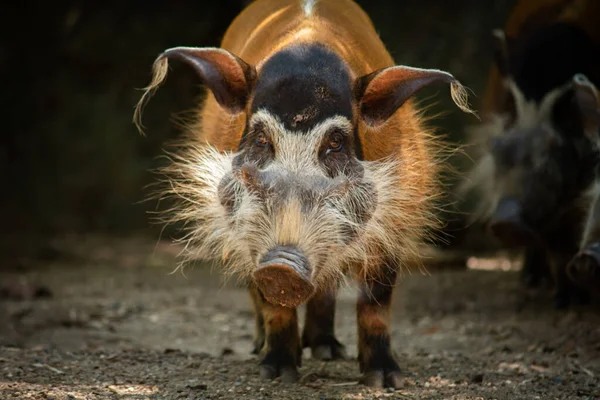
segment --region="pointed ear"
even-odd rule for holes
[[[256,77],[256,69],[228,51],[218,48],[175,47],[164,51],[155,61],[153,67],[153,75],[151,83],[144,89],[145,91],[136,108],[134,119],[136,126],[141,127],[141,112],[144,104],[165,79],[167,74],[169,60],[177,60],[182,61],[192,67],[199,76],[202,82],[210,89],[219,105],[228,112],[235,113],[243,111]]]
[[[379,70],[359,78],[355,81],[355,97],[358,102],[361,116],[368,125],[377,126],[385,122],[413,95],[421,89],[431,84],[440,82],[450,84],[452,99],[459,108],[465,112],[474,113],[469,107],[467,91],[452,75],[444,71],[429,69],[422,69],[403,66],[394,66]]]
[[[598,91],[594,84],[583,74],[575,74],[572,80],[575,101],[581,116],[582,126],[584,130],[584,134],[590,139],[594,141],[600,139],[600,103]]]
[[[504,31],[500,29],[494,29],[492,33],[494,41],[494,61],[501,75],[505,77],[509,75],[510,59],[509,42],[506,37]]]

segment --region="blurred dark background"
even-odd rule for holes
[[[190,109],[202,90],[196,77],[186,66],[174,65],[166,83],[147,106],[144,116],[147,137],[140,136],[132,123],[133,110],[144,86],[149,82],[152,61],[162,50],[174,46],[217,46],[228,25],[248,2],[243,0],[147,2],[122,0],[101,2],[82,1],[26,2],[4,6],[0,54],[2,85],[1,108],[5,114],[0,143],[0,162],[2,191],[0,211],[6,237],[34,237],[72,233],[99,232],[124,235],[139,233],[156,236],[160,227],[151,225],[148,211],[156,208],[157,203],[141,201],[150,193],[144,188],[155,179],[149,171],[159,165],[163,146],[180,134],[172,119],[173,115]],[[371,17],[397,63],[415,66],[448,70],[473,91],[472,104],[479,109],[492,56],[492,28],[502,27],[515,0],[404,0],[400,1],[362,0],[361,4]],[[435,95],[437,104],[430,112],[447,111],[446,115],[435,122],[454,144],[463,143],[465,124],[477,122],[453,106],[447,88],[437,87],[420,94],[424,98]],[[467,156],[455,156],[451,161],[460,172],[472,164]]]

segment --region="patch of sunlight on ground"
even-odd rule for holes
[[[522,260],[518,258],[511,257],[505,256],[499,256],[495,257],[486,258],[482,257],[469,257],[467,260],[467,268],[475,270],[486,270],[490,271],[494,270],[509,271],[515,271],[521,269],[522,265]]]

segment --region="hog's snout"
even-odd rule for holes
[[[296,248],[285,246],[280,246],[269,251],[261,258],[257,270],[252,274],[255,282],[267,300],[272,303],[290,307],[296,307],[310,298],[315,291],[315,287],[311,281],[311,276],[312,268],[307,258],[301,251]]]
[[[521,216],[522,212],[522,208],[520,202],[514,199],[502,199],[498,205],[490,221],[490,228],[493,234],[506,246],[515,247],[525,246],[535,240],[535,233],[523,220]]]

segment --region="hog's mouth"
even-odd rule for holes
[[[254,281],[267,301],[286,307],[296,307],[303,303],[311,297],[315,291],[315,287],[311,280],[312,268],[307,258],[303,255],[301,251],[295,248],[287,246],[281,246],[267,252],[261,259],[257,268],[253,274]]]

